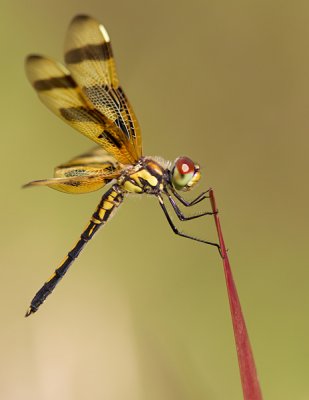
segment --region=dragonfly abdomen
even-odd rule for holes
[[[91,219],[92,222],[99,224],[105,223],[110,217],[115,208],[119,206],[122,202],[124,196],[122,191],[118,185],[114,185],[111,189],[103,195],[101,200],[96,210],[92,216]]]
[[[42,287],[37,293],[33,299],[26,315],[27,316],[37,311],[40,306],[54,289],[65,274],[73,262],[87,243],[93,236],[99,228],[105,224],[112,215],[112,214],[123,201],[124,195],[118,185],[113,185],[103,196],[96,210],[93,214],[90,221],[73,248],[68,253],[64,260]]]

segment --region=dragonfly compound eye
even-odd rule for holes
[[[171,173],[171,178],[173,186],[178,190],[187,191],[189,190],[199,181],[200,177],[199,165],[195,164],[190,158],[184,156],[176,159],[173,166]]]

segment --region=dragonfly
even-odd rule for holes
[[[98,190],[110,183],[110,188],[104,193],[88,224],[73,247],[62,262],[33,298],[25,316],[35,313],[66,273],[83,248],[100,228],[108,221],[123,202],[124,198],[132,194],[146,194],[155,196],[170,226],[176,235],[217,247],[220,253],[220,246],[216,243],[186,234],[177,228],[166,205],[167,200],[181,222],[213,214],[213,212],[204,212],[189,216],[185,216],[179,207],[179,203],[189,208],[208,198],[209,189],[201,193],[191,201],[185,200],[180,193],[188,191],[194,187],[201,177],[200,166],[186,156],[180,156],[172,163],[159,157],[144,156],[142,150],[142,140],[140,128],[133,109],[120,85],[115,65],[110,39],[106,29],[95,19],[86,15],[77,15],[70,23],[65,42],[65,65],[41,55],[29,55],[26,59],[25,65],[27,77],[43,103],[54,113],[72,127],[96,143],[96,147],[55,168],[53,179],[34,180],[23,187],[46,186],[65,193],[74,194],[86,193]]]

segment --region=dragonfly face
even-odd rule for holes
[[[65,66],[51,59],[38,55],[30,55],[26,60],[26,72],[29,80],[43,103],[54,113],[72,127],[97,144],[96,148],[76,157],[57,167],[53,178],[30,182],[26,186],[46,186],[65,193],[78,194],[99,190],[109,183],[113,184],[103,195],[86,228],[75,245],[61,264],[34,297],[25,316],[34,313],[53,290],[86,244],[100,228],[107,222],[122,203],[126,194],[146,193],[156,196],[170,226],[177,235],[215,246],[220,250],[219,245],[181,232],[176,228],[164,203],[164,198],[168,199],[177,217],[182,221],[213,214],[206,212],[187,217],[180,211],[177,201],[188,208],[207,198],[208,191],[204,191],[192,201],[188,201],[181,197],[177,191],[188,191],[200,180],[199,166],[187,157],[178,157],[171,168],[171,163],[156,157],[147,157],[142,155],[142,141],[140,129],[132,107],[119,83],[109,36],[105,28],[97,21],[89,16],[79,15],[73,19],[69,27],[65,43]]]
[[[199,181],[201,176],[200,172],[200,168],[198,164],[195,164],[192,160],[187,157],[183,156],[176,159],[174,163],[173,167],[171,171],[171,180],[172,184],[176,190],[183,191],[187,191],[193,188],[194,185]]]

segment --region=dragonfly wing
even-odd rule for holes
[[[91,167],[82,166],[78,167],[62,168],[56,171],[54,178],[33,181],[23,186],[25,187],[38,186],[47,186],[59,191],[71,194],[79,194],[92,192],[100,189],[117,177],[119,177],[119,172],[111,173],[105,173],[104,169],[102,169]]]
[[[42,180],[38,180],[28,183],[23,187],[38,186],[46,186],[66,193],[75,194],[87,193],[100,189],[112,180],[120,176],[121,171],[118,162],[109,154],[100,147],[96,147],[96,148],[76,157],[65,163],[55,168],[54,174],[54,178]]]
[[[65,45],[65,62],[71,72],[74,79],[81,89],[86,99],[99,111],[122,130],[133,147],[136,160],[140,158],[142,154],[141,134],[138,122],[133,110],[129,102],[119,84],[109,35],[103,25],[91,17],[83,15],[79,15],[73,19],[69,27]]]
[[[42,56],[32,55],[26,59],[26,72],[29,80],[33,86],[42,102],[53,112],[71,126],[95,142],[112,155],[122,164],[131,164],[135,162],[134,147],[129,143],[125,133],[104,115],[93,107],[89,106],[77,84],[66,67],[52,60]]]
[[[90,150],[81,154],[58,166],[55,170],[62,168],[78,166],[83,166],[102,167],[103,164],[104,167],[108,164],[110,167],[110,172],[114,172],[121,168],[118,162],[112,155],[107,152],[102,148],[97,146]]]

